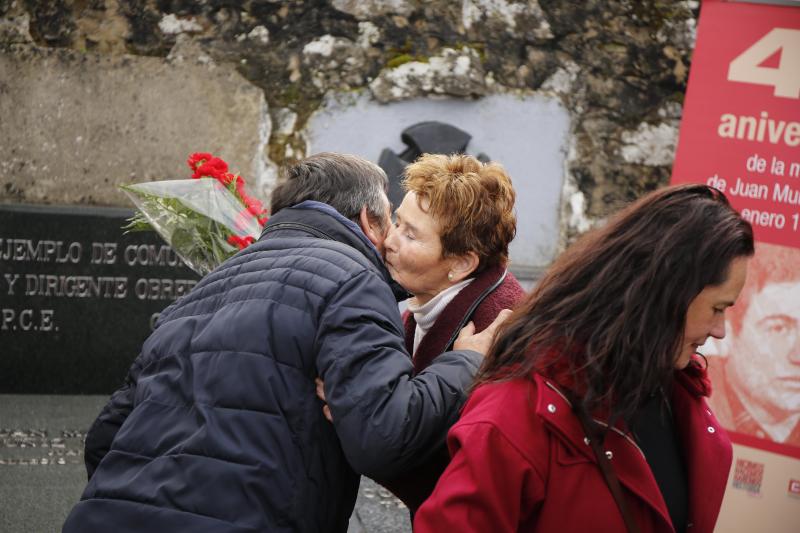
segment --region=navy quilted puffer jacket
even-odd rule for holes
[[[324,204],[308,203],[275,214],[259,240],[204,278],[191,292],[166,309],[126,379],[90,429],[85,446],[89,484],[64,525],[64,533],[119,532],[306,532],[345,531],[355,501],[359,473],[384,479],[424,461],[428,450],[436,449],[455,420],[480,359],[475,352],[448,352],[412,380],[413,367],[405,348],[397,304],[377,252],[356,226]],[[324,419],[313,381],[316,376],[323,378],[334,425]]]

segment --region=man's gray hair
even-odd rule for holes
[[[272,192],[270,211],[272,215],[284,208],[309,200],[319,201],[330,205],[347,218],[357,223],[362,208],[366,206],[368,215],[382,224],[385,216],[388,181],[386,174],[379,166],[358,156],[328,152],[322,152],[304,159],[284,169],[279,184]]]

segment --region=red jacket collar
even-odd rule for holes
[[[710,397],[712,390],[711,380],[708,375],[706,366],[699,356],[695,356],[686,368],[680,371],[675,371],[675,381],[681,385],[691,394],[697,397]]]
[[[676,372],[675,385],[672,392],[672,403],[678,437],[685,455],[689,492],[696,497],[690,497],[690,521],[697,533],[713,531],[728,476],[707,476],[708,472],[728,471],[731,463],[731,445],[725,433],[702,398],[710,388],[705,368],[697,364]],[[663,498],[642,451],[631,437],[626,434],[624,425],[620,424],[607,433],[603,447],[612,457],[612,465],[622,485],[648,504],[671,527],[671,521]],[[591,449],[585,439],[584,432],[564,392],[554,381],[536,373],[533,377],[538,395],[534,413],[573,453],[562,460],[597,462]],[[709,505],[692,505],[705,500]],[[604,425],[604,420],[594,419]]]

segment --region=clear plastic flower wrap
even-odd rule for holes
[[[256,240],[259,236],[266,217],[262,203],[246,193],[243,178],[227,172],[227,163],[206,153],[198,153],[191,156],[187,162],[194,172],[193,179],[175,180],[126,185],[121,188],[137,207],[137,212],[129,221],[125,229],[129,231],[155,230],[175,251],[188,266],[201,275],[205,275],[227,259]]]

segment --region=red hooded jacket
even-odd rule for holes
[[[432,495],[417,512],[414,523],[415,533],[452,531],[570,533],[626,531],[622,516],[597,464],[590,446],[584,442],[584,433],[566,398],[554,382],[536,373],[533,378],[491,383],[479,387],[470,398],[459,421],[449,432],[448,443],[452,459]],[[711,391],[704,369],[692,363],[686,370],[677,371],[672,394],[672,404],[677,434],[687,470],[689,515],[687,531],[691,533],[712,533],[720,508],[732,459],[732,449],[729,439],[706,404],[705,398]],[[665,502],[643,454],[631,438],[615,428],[607,434],[604,444],[628,500],[631,511],[643,533],[669,533],[674,532]]]

